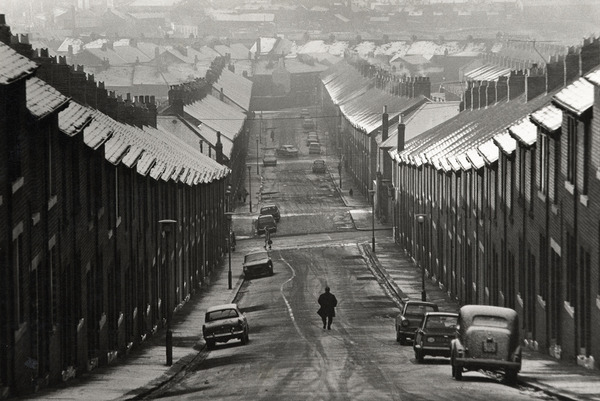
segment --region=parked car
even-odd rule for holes
[[[264,204],[260,209],[259,215],[272,215],[277,223],[280,221],[280,211],[277,205],[273,204]]]
[[[317,142],[311,142],[309,146],[309,154],[321,154],[321,147],[319,143]]]
[[[456,326],[458,317],[458,313],[442,312],[429,312],[425,314],[420,325],[415,334],[415,339],[413,343],[413,349],[417,362],[422,362],[426,355],[437,356],[450,357],[450,344],[455,334]]]
[[[395,320],[396,340],[402,345],[406,344],[407,340],[414,340],[416,331],[418,328],[423,318],[427,312],[437,312],[439,308],[435,303],[419,301],[407,301],[404,305],[401,313],[397,315]]]
[[[309,130],[314,129],[315,125],[313,120],[310,118],[304,118],[303,121],[302,126],[305,130]]]
[[[318,135],[316,132],[309,132],[308,137],[307,135],[307,140],[306,142],[307,146],[310,145],[311,142],[319,142]]]
[[[310,117],[310,113],[308,109],[307,108],[303,108],[301,111],[300,115],[302,118],[306,118]]]
[[[325,173],[327,169],[326,166],[325,161],[321,159],[318,159],[313,161],[312,172],[315,173]]]
[[[243,265],[243,272],[245,278],[249,278],[258,276],[262,274],[265,274],[270,276],[273,275],[273,264],[269,254],[267,251],[258,251],[245,255]]]
[[[249,341],[249,327],[246,316],[240,310],[236,303],[230,303],[209,307],[206,312],[205,317],[205,322],[202,327],[204,339],[208,349],[212,349],[217,342],[227,342],[232,339],[240,339],[243,345]]]
[[[281,156],[288,157],[297,157],[299,154],[299,149],[292,145],[281,145],[277,150],[277,154]]]
[[[263,156],[263,166],[267,167],[268,166],[276,166],[277,164],[277,158],[274,153],[268,152]]]
[[[514,383],[521,368],[522,360],[522,352],[519,342],[518,313],[510,308],[486,305],[465,305],[460,308],[458,316],[456,335],[451,344],[451,356],[452,376],[457,380],[462,380],[463,371],[468,371],[484,369],[490,371],[496,371],[504,373],[505,382]]]
[[[267,231],[273,233],[277,231],[277,224],[273,216],[269,214],[270,215],[259,215],[257,221],[256,230],[258,235],[264,234]]]

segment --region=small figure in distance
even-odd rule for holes
[[[351,187],[349,190],[349,194],[352,198],[353,194],[353,190]]]
[[[333,319],[335,316],[335,308],[337,305],[337,300],[335,296],[330,292],[330,288],[325,286],[325,292],[320,295],[318,299],[318,302],[320,306],[319,310],[317,312],[322,319],[323,325],[323,329],[328,328],[326,329],[331,330],[331,326]]]

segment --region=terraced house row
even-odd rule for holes
[[[569,50],[567,55],[554,58],[545,65],[511,72],[492,81],[470,82],[465,93],[462,113],[412,139],[403,141],[404,124],[400,122],[390,147],[384,149],[394,165],[389,173],[391,201],[377,206],[392,213],[397,239],[426,271],[428,277],[464,304],[474,303],[507,306],[518,311],[526,345],[563,359],[578,360],[591,368],[600,357],[600,117],[600,41],[593,38]]]
[[[109,363],[162,328],[171,311],[181,306],[206,280],[214,266],[221,262],[224,250],[224,193],[232,170],[223,163],[222,143],[217,141],[213,158],[173,134],[156,128],[156,107],[150,97],[141,97],[129,102],[109,96],[100,84],[76,81],[77,71],[66,65],[46,65],[47,59],[37,54],[37,63],[28,56],[32,48],[16,40],[5,25],[0,25],[0,223],[0,233],[0,397],[24,394]],[[66,96],[68,91],[87,97],[85,102]],[[161,220],[174,220],[169,234]],[[50,85],[47,81],[55,81],[65,92]]]

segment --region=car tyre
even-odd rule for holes
[[[423,344],[421,342],[421,349],[419,349],[415,348],[414,350],[415,358],[417,362],[418,363],[422,363],[424,359],[424,356],[422,348]]]
[[[241,341],[242,345],[246,345],[249,341],[249,335],[247,331],[242,337]]]
[[[213,340],[206,340],[206,346],[208,350],[214,349],[215,345],[215,341]]]
[[[505,372],[504,379],[506,383],[512,385],[516,384],[517,380],[517,371],[513,369],[510,369]]]
[[[414,351],[415,359],[417,363],[422,363],[423,361],[423,354],[421,350],[415,348]]]

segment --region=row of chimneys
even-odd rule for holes
[[[531,68],[511,71],[510,75],[500,77],[495,81],[469,81],[465,90],[461,110],[473,110],[487,107],[504,100],[512,100],[524,93],[526,97],[526,101],[564,86],[578,77],[582,76],[600,65],[600,39],[594,39],[584,40],[584,44],[580,47],[570,47],[567,54],[553,57],[543,68],[533,64]]]
[[[120,122],[140,127],[145,125],[156,127],[157,109],[154,96],[138,96],[133,99],[129,93],[124,101],[121,96],[115,96],[114,92],[108,92],[105,88],[103,82],[95,82],[93,74],[86,74],[82,66],[71,66],[67,64],[66,57],[51,58],[47,49],[33,50],[26,35],[14,36],[10,33],[10,28],[3,24],[4,16],[0,14],[0,39],[20,54],[36,62],[39,66],[36,72],[36,76],[55,88],[64,95],[70,97],[74,100],[97,110]],[[9,38],[8,43],[4,41]]]

